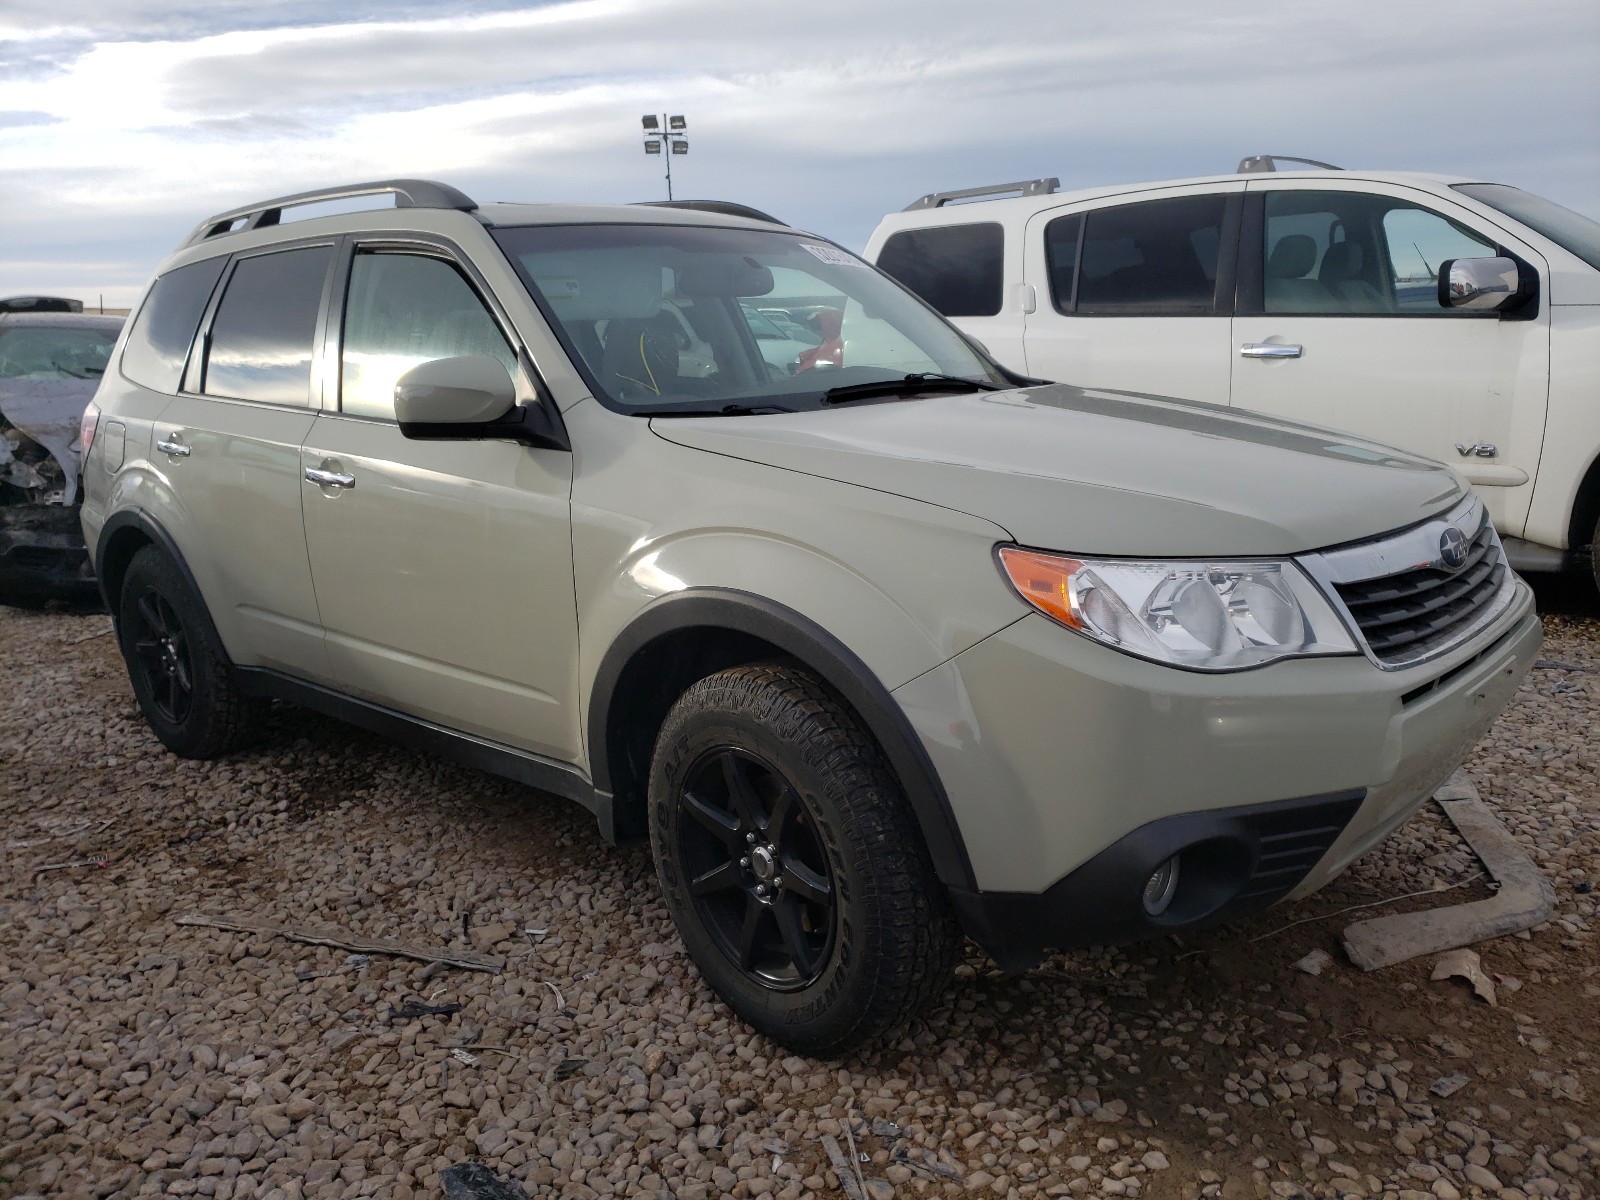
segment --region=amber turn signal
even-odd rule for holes
[[[1011,547],[1004,547],[998,552],[1001,566],[1008,579],[1024,599],[1049,616],[1074,629],[1085,629],[1085,623],[1078,614],[1072,599],[1070,584],[1072,576],[1084,567],[1079,560]]]

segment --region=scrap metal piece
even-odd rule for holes
[[[1436,1080],[1430,1085],[1429,1090],[1432,1094],[1441,1098],[1446,1098],[1467,1085],[1471,1081],[1465,1074],[1455,1073]]]
[[[1320,949],[1315,949],[1293,964],[1297,969],[1314,976],[1319,976],[1324,968],[1333,962],[1333,958],[1327,951]]]
[[[1343,939],[1348,958],[1359,968],[1369,971],[1530,928],[1548,919],[1556,904],[1553,886],[1479,797],[1475,786],[1457,774],[1435,791],[1435,800],[1499,885],[1498,893],[1489,899],[1412,913],[1400,914],[1355,923],[1345,929]]]
[[[447,1167],[441,1174],[440,1178],[447,1200],[528,1200],[528,1194],[521,1184],[513,1180],[502,1179],[480,1163],[464,1162]]]
[[[464,1005],[457,1003],[449,1003],[441,1005],[435,1005],[412,999],[398,1007],[390,1006],[387,1016],[390,1021],[428,1016],[450,1016],[463,1010]]]
[[[1459,978],[1468,983],[1477,995],[1491,1006],[1498,1006],[1493,982],[1482,968],[1478,955],[1470,949],[1457,949],[1441,956],[1437,961],[1430,977],[1431,982]]]
[[[437,949],[383,940],[356,937],[337,930],[287,928],[268,923],[236,919],[214,918],[197,914],[179,916],[174,923],[181,926],[197,926],[277,937],[306,944],[323,945],[358,953],[394,956],[499,974],[504,964],[501,959],[467,950]]]
[[[823,1135],[820,1140],[830,1164],[839,1180],[840,1188],[844,1193],[848,1200],[867,1200],[857,1180],[857,1169],[843,1151],[835,1138],[830,1135]]]

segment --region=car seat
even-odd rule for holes
[[[1321,281],[1307,277],[1316,265],[1318,252],[1316,240],[1307,234],[1286,234],[1273,245],[1265,267],[1264,306],[1266,312],[1322,312],[1337,308],[1334,296]]]
[[[1358,242],[1342,241],[1331,244],[1324,254],[1317,278],[1339,302],[1339,308],[1343,311],[1362,313],[1390,311],[1390,307],[1380,291],[1361,276],[1365,256],[1362,246]]]

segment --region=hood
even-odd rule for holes
[[[858,405],[792,414],[652,420],[656,434],[678,444],[913,498],[994,521],[1024,546],[1086,554],[1167,557],[1285,555],[1373,537],[1419,521],[1448,508],[1466,488],[1443,464],[1333,432],[1221,407],[1121,392],[1051,385],[1019,390]]]

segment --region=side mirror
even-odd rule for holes
[[[426,361],[402,374],[395,385],[394,400],[396,418],[403,437],[416,440],[510,440],[541,448],[571,450],[564,428],[548,399],[518,406],[516,386],[505,366],[495,357],[476,355]]]
[[[1520,295],[1520,274],[1517,262],[1509,257],[1492,257],[1447,260],[1440,264],[1438,280],[1440,306],[1471,311],[1495,311],[1505,308]]]
[[[413,435],[405,428],[409,425],[459,425],[484,424],[504,417],[516,403],[515,385],[503,364],[490,356],[468,356],[434,360],[422,363],[401,375],[396,384],[394,396],[396,418],[407,436]]]

